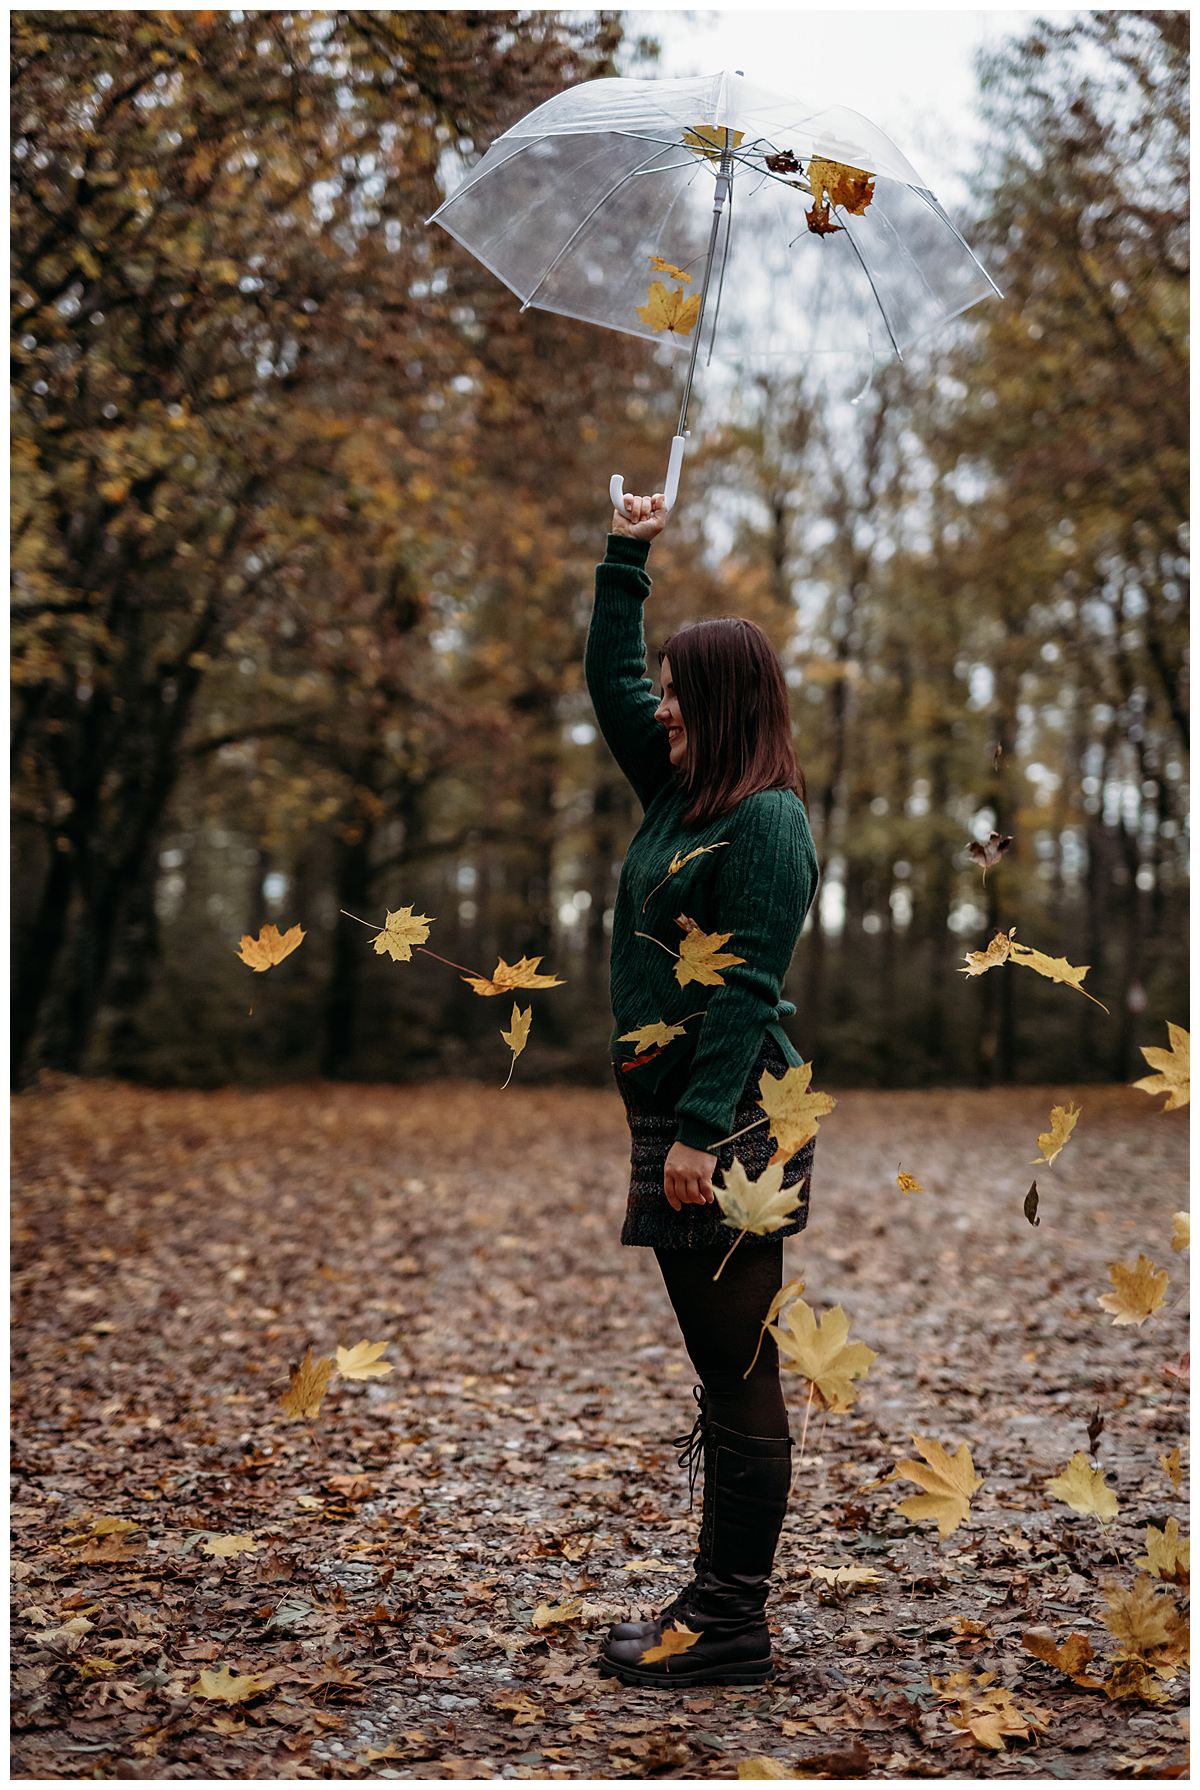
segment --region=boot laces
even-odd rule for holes
[[[689,1511],[693,1506],[695,1484],[704,1450],[706,1410],[705,1387],[701,1384],[693,1386],[693,1396],[700,1407],[690,1431],[672,1439],[673,1445],[679,1448],[678,1465],[687,1465],[689,1474]]]

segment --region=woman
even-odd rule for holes
[[[805,1227],[813,1142],[786,1162],[782,1183],[800,1198],[795,1217],[776,1232],[742,1237],[715,1283],[713,1277],[734,1238],[714,1198],[713,1175],[737,1159],[755,1180],[776,1149],[765,1122],[730,1144],[722,1141],[764,1117],[756,1101],[761,1077],[804,1062],[778,1022],[797,1009],[779,991],[820,875],[791,738],[786,686],[777,655],[761,628],[736,616],[693,623],[672,636],[659,654],[663,698],[656,703],[646,671],[642,608],[651,588],[645,560],[669,513],[659,495],[625,498],[626,514],[614,511],[585,650],[585,675],[601,732],[645,810],[618,879],[612,942],[613,1066],[631,1132],[631,1178],[621,1243],[653,1248],[699,1384],[693,1389],[700,1409],[679,1461],[689,1460],[692,1489],[701,1455],[704,1463],[703,1509],[692,1580],[654,1619],[612,1626],[600,1659],[601,1670],[636,1684],[758,1683],[772,1671],[766,1602],[789,1489],[792,1445],[774,1338],[764,1332],[753,1372],[743,1377],[758,1345],[763,1318],[782,1281],[783,1238]],[[713,966],[680,982],[681,942],[694,929],[722,935]],[[641,1658],[673,1623],[699,1635],[688,1649],[646,1664]]]

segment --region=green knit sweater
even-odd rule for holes
[[[612,1058],[630,1085],[677,1112],[676,1140],[706,1152],[731,1133],[738,1101],[765,1035],[773,1036],[791,1066],[804,1062],[778,1021],[797,1009],[780,994],[796,941],[817,888],[819,868],[804,806],[794,791],[780,788],[754,793],[705,827],[684,827],[682,794],[647,672],[642,607],[652,585],[645,568],[650,543],[609,533],[604,560],[596,568],[595,601],[583,660],[586,680],[602,735],[646,811],[622,865],[614,911],[611,954]],[[731,934],[721,949],[746,961],[719,969],[723,985],[678,981],[674,971],[683,933],[675,920],[682,913],[704,931]],[[668,1042],[643,1049],[620,1035],[658,1022],[685,1027]],[[726,842],[668,874],[673,859],[718,841]]]

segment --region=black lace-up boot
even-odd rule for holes
[[[609,1635],[599,1660],[600,1671],[632,1684],[673,1686],[703,1683],[760,1683],[769,1676],[772,1665],[766,1606],[772,1568],[786,1509],[791,1477],[791,1439],[746,1435],[708,1419],[706,1428],[711,1451],[711,1484],[706,1505],[709,1556],[687,1600],[683,1618],[655,1619],[644,1632],[624,1637]],[[670,1633],[685,1627],[699,1637],[684,1650],[647,1663],[643,1656],[662,1641],[664,1626]]]
[[[693,1508],[696,1479],[703,1459],[704,1480],[702,1514],[692,1578],[656,1616],[647,1620],[618,1622],[610,1627],[609,1638],[615,1640],[644,1639],[646,1645],[653,1645],[657,1626],[685,1620],[687,1604],[708,1564],[708,1553],[711,1536],[711,1448],[707,1437],[708,1405],[706,1389],[699,1382],[691,1390],[699,1408],[691,1432],[672,1438],[672,1445],[679,1449],[678,1462],[680,1466],[687,1465],[689,1474],[689,1512]]]

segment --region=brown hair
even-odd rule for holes
[[[755,622],[737,616],[709,619],[686,625],[670,637],[658,652],[659,665],[665,656],[671,660],[674,688],[686,730],[686,760],[675,772],[686,799],[682,825],[704,825],[723,815],[749,794],[773,788],[791,788],[806,803],[806,783],[793,746],[786,680],[777,654],[768,636]]]

